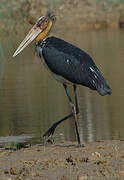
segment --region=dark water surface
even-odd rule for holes
[[[1,50],[0,59],[0,143],[14,141],[19,142],[28,138],[33,137],[32,141],[38,141],[41,136],[53,122],[68,114],[71,110],[65,93],[62,85],[54,80],[41,63],[39,58],[35,54],[32,46],[26,49],[12,61],[12,54],[19,44],[20,40],[12,43],[8,49],[6,48],[8,44],[6,38],[2,45],[3,50],[7,50],[5,55]],[[109,31],[87,32],[67,32],[59,33],[56,35],[74,44],[88,52],[95,60],[97,65],[104,75],[112,89],[112,95],[110,96],[101,97],[98,93],[82,86],[79,86],[77,91],[78,93],[80,110],[79,121],[79,127],[81,139],[83,141],[92,141],[108,139],[124,139],[124,31],[116,30],[107,30]],[[54,133],[66,140],[75,140],[75,131],[73,119],[70,119],[60,125]],[[23,37],[20,38],[22,41]]]

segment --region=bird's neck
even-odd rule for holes
[[[45,30],[39,34],[35,40],[37,44],[48,36],[51,30],[53,24],[51,20],[49,23],[49,24]]]

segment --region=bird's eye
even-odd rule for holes
[[[40,26],[44,21],[45,17],[43,16],[39,18],[37,24],[38,27],[40,27]]]
[[[48,23],[48,20],[46,20],[45,23]]]

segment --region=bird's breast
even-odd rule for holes
[[[43,49],[45,45],[45,43],[42,47],[42,48],[38,46],[36,48],[37,53],[41,56],[40,57],[42,63],[45,67],[52,75],[56,80],[62,83],[70,85],[68,84],[74,84],[72,82],[66,79],[60,75],[57,74],[52,71],[46,62],[44,57],[43,54]]]

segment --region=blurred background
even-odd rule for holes
[[[0,144],[13,142],[16,143],[25,141],[27,142],[36,143],[41,142],[41,136],[49,127],[54,122],[70,112],[71,111],[63,86],[54,80],[41,63],[40,59],[35,53],[33,43],[15,58],[12,57],[14,52],[29,30],[39,17],[50,11],[57,15],[57,20],[52,35],[59,37],[83,49],[91,55],[112,89],[112,95],[103,97],[85,87],[78,87],[78,93],[80,110],[79,121],[79,129],[82,142],[88,142],[109,139],[124,139],[124,86],[124,9],[124,0],[64,0],[22,0],[18,1],[14,0],[1,0],[0,3]],[[70,119],[60,125],[55,132],[55,139],[59,141],[62,140],[76,141],[73,119]]]

